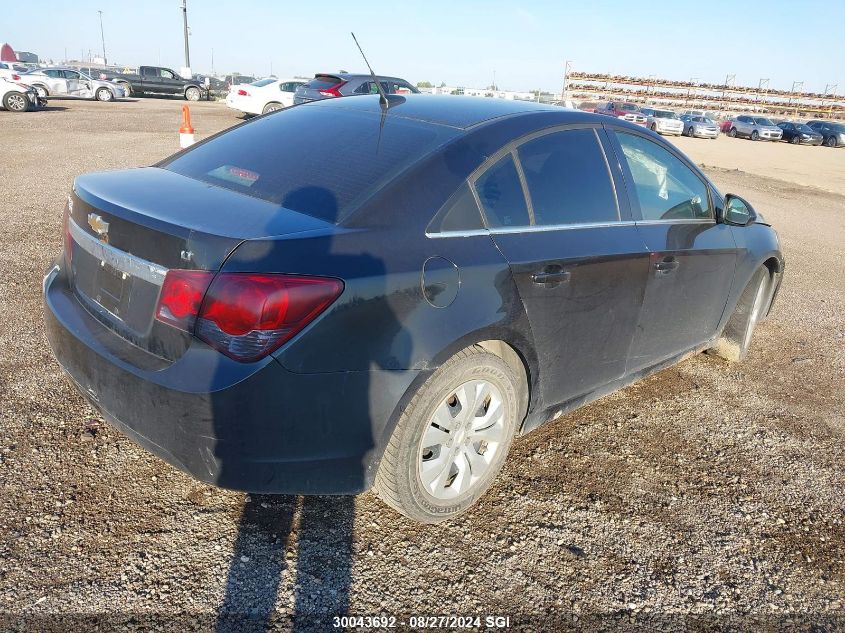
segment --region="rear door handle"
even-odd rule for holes
[[[541,272],[532,273],[532,281],[536,284],[544,285],[545,284],[551,284],[564,283],[568,282],[571,275],[570,271],[545,271]]]
[[[672,271],[676,270],[680,265],[679,261],[673,258],[666,258],[663,260],[659,261],[654,264],[654,268],[660,273],[668,274]]]

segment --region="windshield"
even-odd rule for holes
[[[351,110],[340,107],[309,106],[293,108],[240,125],[157,165],[173,172],[220,187],[251,196],[334,223],[339,222],[404,170],[458,134],[455,129],[389,115]]]
[[[813,131],[811,128],[804,124],[795,124],[794,126],[796,130],[805,133],[812,133]]]
[[[261,87],[266,86],[275,82],[277,80],[273,79],[267,78],[266,79],[262,79],[254,81],[250,85],[257,87]]]
[[[757,117],[753,120],[759,125],[768,126],[772,126],[773,124],[769,119],[762,117]]]
[[[671,111],[664,111],[656,110],[654,112],[654,116],[660,118],[668,118],[677,119],[678,117],[676,113]]]

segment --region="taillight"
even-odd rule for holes
[[[237,95],[240,96],[249,96],[249,94],[246,90],[242,89],[240,89],[237,91]]]
[[[210,271],[180,270],[169,270],[166,275],[160,294],[156,314],[156,319],[188,332],[192,331],[206,292],[215,274]]]
[[[156,318],[186,331],[193,331],[194,335],[225,355],[242,362],[256,361],[277,349],[300,331],[330,305],[343,291],[343,283],[338,279],[277,274],[237,273],[221,273],[215,276],[210,271],[168,271],[161,293]]]
[[[11,77],[13,81],[19,81],[21,80],[21,76],[17,74],[12,74],[12,76]]]
[[[346,81],[341,81],[341,82],[329,88],[319,91],[320,94],[327,97],[340,97],[344,96],[338,90],[348,82]]]

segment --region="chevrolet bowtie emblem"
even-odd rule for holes
[[[88,213],[88,224],[100,238],[106,241],[109,227],[109,223],[103,220],[103,219],[100,215],[93,213]]]

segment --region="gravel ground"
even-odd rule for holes
[[[102,424],[63,378],[45,343],[40,316],[40,282],[51,258],[60,251],[60,211],[74,176],[85,171],[149,164],[177,149],[180,101],[142,100],[106,104],[54,100],[46,112],[14,116],[0,110],[0,138],[7,157],[0,168],[3,229],[0,233],[0,553],[0,630],[109,629],[120,624],[129,629],[202,630],[329,629],[338,614],[411,616],[449,614],[509,616],[514,629],[604,628],[794,630],[845,630],[845,470],[841,451],[845,434],[845,197],[823,190],[831,179],[819,173],[817,188],[740,172],[715,168],[708,170],[722,190],[744,194],[780,231],[788,270],[773,317],[759,327],[748,361],[736,366],[702,354],[556,421],[516,441],[503,473],[478,506],[463,518],[434,527],[416,525],[387,509],[372,494],[350,497],[249,496],[200,485]],[[718,141],[680,140],[696,161],[733,168],[734,148],[744,144],[777,162],[784,151],[826,156],[828,170],[842,169],[845,151],[749,143],[721,137]],[[191,106],[199,137],[237,123],[238,117],[218,103],[198,103]]]

